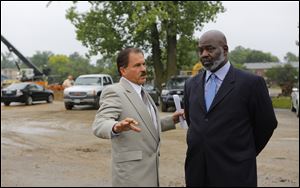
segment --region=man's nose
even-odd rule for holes
[[[142,65],[141,68],[142,71],[145,71],[146,69],[146,65]]]
[[[209,54],[208,50],[206,50],[204,49],[200,55],[201,57],[205,57],[209,56]]]

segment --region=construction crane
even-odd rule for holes
[[[19,51],[3,36],[1,34],[1,40],[7,47],[9,51],[14,53],[25,65],[29,67],[29,69],[21,69],[17,63],[16,61],[16,65],[19,70],[19,79],[22,81],[34,81],[41,85],[45,86],[48,84],[46,80],[47,80],[48,73],[51,71],[49,69],[45,69],[42,71],[32,63]]]

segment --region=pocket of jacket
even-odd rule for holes
[[[118,163],[130,161],[141,160],[142,158],[142,151],[130,151],[126,152],[116,153],[115,157],[114,157],[116,162]]]

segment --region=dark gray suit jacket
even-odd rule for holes
[[[204,93],[205,71],[200,72],[198,75],[188,80],[185,85],[185,94],[184,99],[186,120],[189,126],[187,134],[187,143],[188,147],[186,157],[185,169],[186,181],[187,186],[257,186],[256,157],[266,145],[274,130],[277,126],[277,122],[272,105],[264,79],[255,75],[236,69],[232,65],[216,95],[208,112],[206,111]]]

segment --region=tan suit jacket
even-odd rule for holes
[[[146,93],[147,96],[155,110],[157,121],[158,129],[156,129],[147,108],[137,93],[127,80],[121,79],[119,83],[105,88],[102,93],[100,99],[100,107],[93,123],[93,132],[98,137],[106,139],[111,139],[112,143],[112,185],[115,186],[125,187],[148,186],[150,187],[159,186],[159,174],[158,170],[159,164],[159,156],[160,132],[176,128],[171,116],[160,120],[158,110],[155,105],[149,94]],[[129,131],[122,132],[117,136],[112,136],[112,127],[118,122],[128,117],[135,119],[142,130],[141,132]]]

